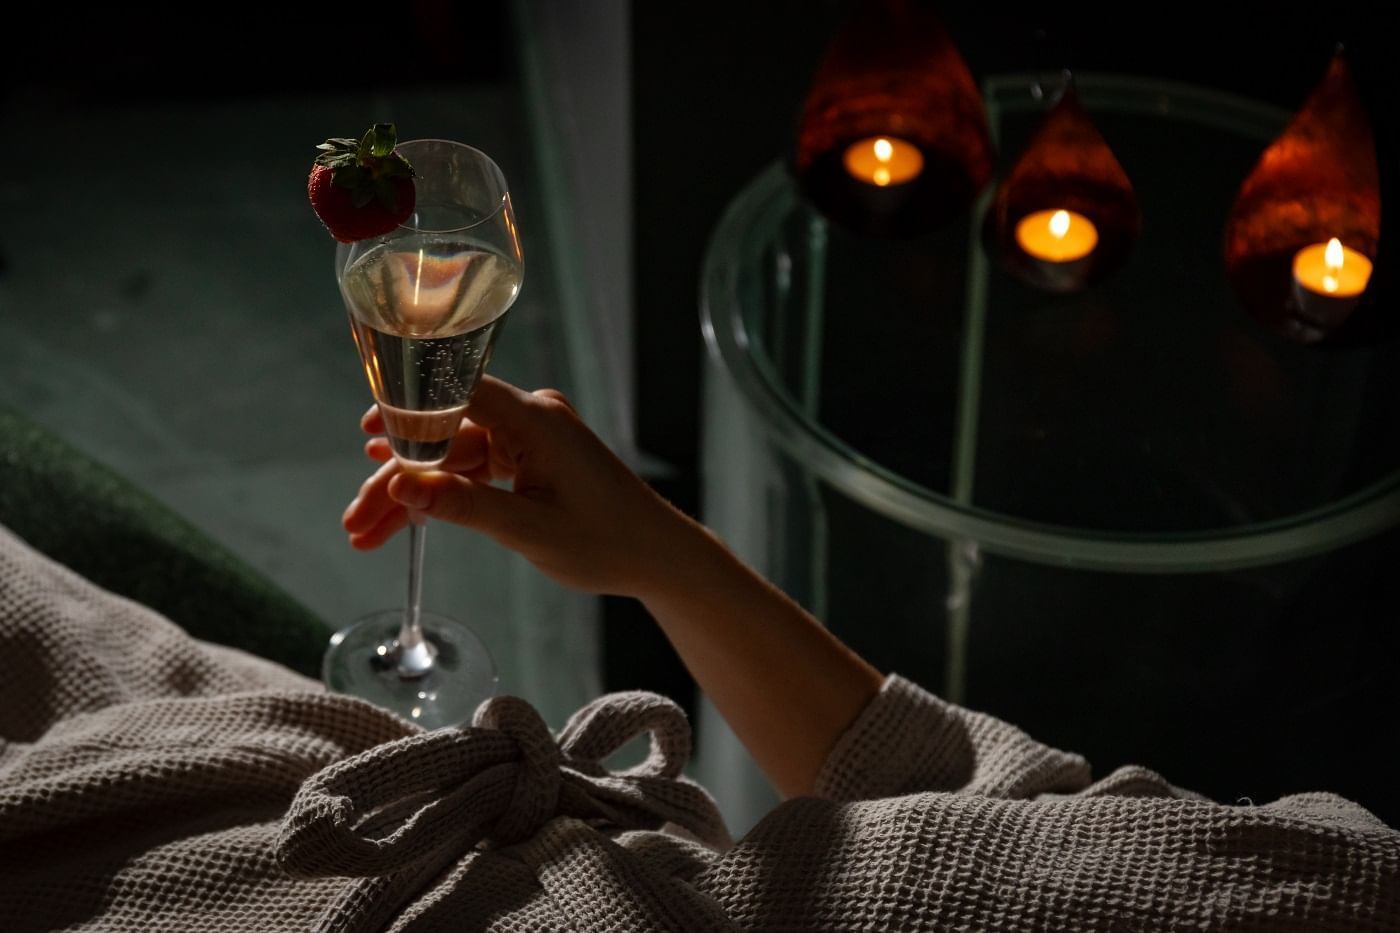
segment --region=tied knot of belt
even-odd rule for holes
[[[278,859],[288,872],[303,877],[372,877],[443,862],[477,848],[495,848],[525,841],[554,817],[571,817],[603,830],[658,829],[668,822],[684,828],[706,843],[723,847],[730,839],[709,793],[680,775],[690,753],[691,733],[684,713],[669,699],[648,693],[632,692],[604,696],[576,712],[556,739],[531,704],[516,697],[495,697],[478,708],[471,727],[422,733],[384,744],[325,768],[302,784],[285,818],[277,846]],[[602,763],[630,740],[649,732],[651,750],[643,763],[614,773]]]

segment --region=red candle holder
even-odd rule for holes
[[[1326,74],[1282,133],[1265,151],[1241,187],[1226,222],[1224,249],[1226,272],[1239,301],[1263,326],[1280,335],[1308,344],[1330,339],[1368,303],[1369,291],[1346,283],[1364,262],[1367,276],[1376,257],[1380,236],[1380,186],[1375,144],[1370,121],[1343,53],[1335,54]],[[1345,249],[1334,248],[1335,266],[1328,266],[1321,257],[1333,238]]]
[[[1107,143],[1084,110],[1072,85],[1068,85],[1032,136],[1029,144],[999,187],[983,225],[983,237],[988,249],[1010,273],[1037,287],[1056,292],[1077,291],[1105,278],[1124,262],[1141,231],[1141,215],[1131,183]]]
[[[823,215],[859,233],[902,236],[916,235],[944,224],[966,211],[993,173],[992,148],[982,99],[970,72],[939,18],[923,3],[912,0],[869,0],[860,4],[832,42],[816,74],[800,119],[793,167],[801,190]]]

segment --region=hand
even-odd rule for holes
[[[665,555],[670,541],[694,524],[653,492],[598,439],[559,392],[549,389],[530,393],[486,375],[478,385],[445,461],[435,471],[405,471],[393,457],[386,439],[378,436],[366,443],[366,454],[383,465],[364,483],[342,518],[352,546],[363,549],[378,547],[409,522],[409,509],[485,533],[504,546],[520,553],[543,572],[563,584],[589,592],[639,596],[666,577]],[[383,432],[383,422],[376,406],[364,415],[361,426],[372,435]],[[511,482],[511,491],[490,484],[494,480]]]

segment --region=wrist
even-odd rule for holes
[[[712,579],[716,566],[729,554],[722,543],[705,527],[658,496],[658,511],[649,533],[643,536],[644,546],[639,550],[638,569],[629,594],[652,609],[692,599],[714,588]]]

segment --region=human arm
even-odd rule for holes
[[[587,428],[560,394],[549,390],[531,394],[488,376],[478,387],[447,459],[440,470],[409,474],[393,461],[384,438],[371,439],[366,451],[383,465],[367,480],[343,517],[352,545],[365,549],[379,546],[407,523],[407,508],[480,531],[522,555],[550,577],[577,590],[635,597],[647,607],[701,686],[778,789],[787,797],[809,793],[830,750],[879,690],[883,677],[789,598],[744,565],[710,532],[671,506],[642,482]],[[373,410],[362,424],[376,435],[384,426]],[[491,485],[492,480],[510,482],[510,489]]]

